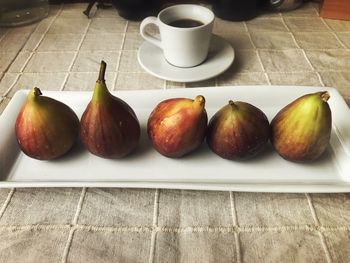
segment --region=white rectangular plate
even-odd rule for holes
[[[124,100],[135,110],[142,127],[142,136],[138,150],[124,159],[114,160],[100,158],[91,154],[81,146],[76,147],[64,157],[54,161],[40,161],[32,159],[23,154],[18,147],[14,132],[14,126],[17,114],[26,97],[28,91],[23,90],[16,93],[3,113],[0,117],[0,187],[117,187],[162,188],[275,192],[350,192],[350,110],[339,93],[334,88],[282,86],[236,86],[232,87],[223,87],[159,90],[119,91],[113,94]],[[262,109],[270,120],[281,108],[302,95],[321,90],[328,90],[330,94],[329,103],[332,111],[333,125],[330,146],[320,160],[309,164],[292,163],[281,158],[269,145],[263,153],[248,161],[231,161],[222,159],[210,151],[205,142],[199,150],[180,159],[165,158],[153,149],[147,137],[146,127],[148,116],[156,105],[165,98],[184,97],[192,98],[200,94],[206,97],[206,107],[209,118],[230,99],[248,102]],[[44,95],[52,97],[69,105],[80,117],[91,97],[92,92],[64,92],[42,91]]]

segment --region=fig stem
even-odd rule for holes
[[[229,104],[232,108],[233,109],[237,109],[237,105],[231,100],[229,100],[228,104],[229,102]]]
[[[42,93],[40,89],[36,87],[35,86],[33,90],[35,90],[33,92],[35,97],[38,96],[42,95]]]
[[[329,93],[326,91],[325,91],[321,93],[321,99],[325,102],[327,102],[330,97]]]
[[[104,83],[105,79],[105,74],[107,65],[105,61],[102,60],[100,66],[99,76],[98,79],[99,81],[103,81]]]
[[[200,105],[204,106],[205,104],[205,98],[201,95],[199,95],[195,97],[194,101],[199,103]]]

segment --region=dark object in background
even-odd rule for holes
[[[267,0],[265,5],[266,5],[269,10],[277,12],[284,12],[293,10],[301,6],[303,2],[306,2],[306,0]]]
[[[97,8],[106,9],[112,7],[112,5],[106,5],[103,0],[97,1],[99,0],[95,1],[97,0],[91,0],[88,5],[87,9],[84,11],[83,12],[89,19],[90,15],[90,12],[95,3],[98,2],[97,7]]]
[[[124,18],[130,20],[141,20],[146,17],[149,16],[154,16],[158,13],[160,9],[162,4],[162,0],[112,0],[112,1],[114,5],[117,9],[119,15]]]
[[[213,11],[216,16],[226,20],[235,21],[242,21],[249,20],[255,17],[259,14],[258,9],[258,2],[262,0],[217,0],[213,2]]]
[[[49,12],[49,2],[46,0],[0,0],[0,27],[11,27],[22,26],[32,24],[39,21],[48,16]]]
[[[226,20],[235,21],[242,21],[249,20],[257,16],[262,13],[267,12],[281,12],[290,11],[295,9],[301,6],[303,2],[305,2],[308,0],[212,0],[213,10],[216,16]]]

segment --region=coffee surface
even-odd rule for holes
[[[169,23],[168,25],[175,27],[184,28],[188,28],[197,27],[205,24],[200,21],[191,19],[178,19],[180,20],[176,20]]]

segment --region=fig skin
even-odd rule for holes
[[[79,120],[77,116],[71,108],[65,104],[49,97],[43,96],[39,88],[35,88],[29,92],[26,102],[22,107],[16,119],[15,129],[16,137],[20,148],[27,156],[40,160],[51,160],[59,157],[67,153],[78,139],[79,131]]]
[[[280,110],[276,115],[271,122],[271,131],[272,129],[271,140],[272,144],[277,152],[286,160],[297,162],[308,162],[316,160],[324,153],[329,143],[332,126],[332,118],[331,110],[327,102],[330,96],[327,91],[323,91],[304,95],[295,100]]]
[[[258,108],[248,103],[239,101],[234,102],[230,100],[229,103],[214,114],[209,123],[208,127],[206,140],[209,147],[212,151],[224,159],[235,160],[242,160],[251,158],[261,151],[268,142],[270,135],[270,127],[269,122],[265,114]]]
[[[155,149],[161,154],[170,158],[179,158],[194,151],[201,145],[204,140],[206,131],[208,118],[205,108],[205,97],[198,95],[194,100],[186,98],[174,98],[165,100],[159,103],[152,112],[149,117],[147,127],[148,135]]]
[[[125,157],[135,150],[139,142],[141,131],[138,119],[132,108],[124,101],[114,96],[108,91],[104,78],[106,66],[106,63],[102,60],[101,65],[99,78],[96,82],[92,99],[87,106],[81,118],[80,125],[80,140],[91,153],[99,157],[116,159]]]

